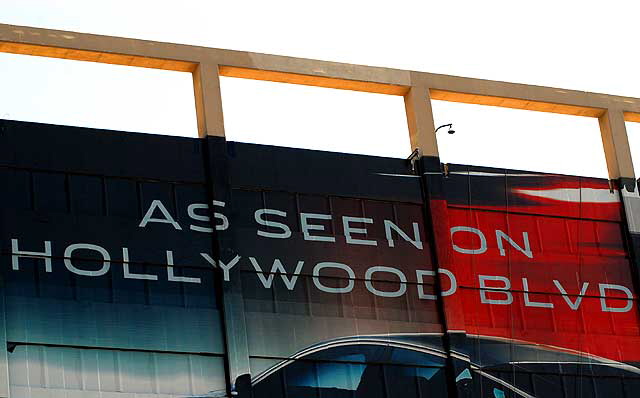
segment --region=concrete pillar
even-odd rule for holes
[[[439,157],[438,150],[429,91],[427,85],[420,85],[418,86],[413,86],[404,97],[405,107],[410,137],[411,147],[411,151],[419,149],[421,156]]]
[[[632,271],[634,278],[634,286],[637,296],[640,291],[640,196],[634,174],[632,158],[627,135],[623,110],[609,109],[599,117],[599,121],[610,180],[615,180],[619,183],[622,202],[629,235],[631,259],[633,264]]]
[[[632,158],[627,135],[623,111],[618,109],[608,109],[603,115],[599,117],[599,121],[608,170],[610,180],[617,180],[620,184],[620,190],[625,210],[626,220],[630,232],[635,238],[640,232],[640,197],[634,173]],[[640,266],[640,257],[637,264]]]
[[[609,175],[609,179],[614,180],[622,178],[635,180],[631,154],[626,129],[623,111],[618,109],[608,109],[599,119],[600,127]]]
[[[194,92],[196,109],[198,132],[200,137],[211,136],[225,137],[220,84],[218,70],[218,65],[213,63],[200,63],[193,73]]]

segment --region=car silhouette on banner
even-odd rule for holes
[[[627,387],[640,385],[640,369],[631,365],[596,357],[583,353],[496,338],[455,334],[450,337],[454,345],[451,351],[457,395],[449,393],[446,378],[446,355],[442,347],[442,334],[400,334],[395,335],[357,336],[336,339],[314,345],[272,366],[252,379],[249,384],[247,375],[240,376],[236,382],[233,395],[241,397],[336,398],[393,398],[419,397],[430,398],[456,396],[461,398],[548,397],[582,397],[621,396],[623,379]],[[197,398],[226,396],[224,391],[217,391]]]

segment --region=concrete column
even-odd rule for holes
[[[218,70],[218,65],[214,63],[200,63],[193,73],[194,92],[196,109],[198,132],[200,137],[211,136],[225,137],[220,84]]]
[[[636,297],[640,291],[640,197],[637,183],[635,179],[631,153],[628,140],[623,111],[616,109],[608,109],[599,119],[599,120],[610,180],[617,180],[620,186],[620,191],[630,243],[630,249]]]
[[[411,147],[411,151],[419,149],[421,156],[439,157],[431,104],[428,86],[424,85],[412,86],[408,93],[404,97],[405,107],[410,137]]]
[[[630,233],[636,238],[640,231],[640,197],[634,173],[632,158],[627,135],[623,111],[616,109],[608,109],[603,115],[599,117],[599,121],[608,170],[609,174],[609,179],[619,181],[622,198],[625,209],[626,220]],[[637,264],[640,266],[640,257]]]
[[[618,109],[608,109],[599,119],[600,127],[609,175],[609,179],[614,180],[622,178],[635,180],[631,154],[626,129],[623,111]]]

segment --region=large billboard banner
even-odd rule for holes
[[[537,397],[630,396],[638,384],[640,349],[636,284],[629,238],[618,187],[605,180],[453,165],[443,170],[437,160],[425,159],[415,170],[403,160],[235,143],[212,137],[205,139],[176,138],[3,121],[0,139],[0,180],[6,189],[1,198],[0,233],[2,296],[0,337],[8,347],[0,362],[7,369],[10,397],[384,397]]]

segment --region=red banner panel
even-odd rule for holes
[[[621,202],[618,190],[604,180],[512,172],[490,172],[461,168],[452,172],[444,183],[444,198],[433,198],[431,205],[437,236],[440,271],[450,271],[442,279],[448,328],[469,335],[503,338],[515,344],[547,346],[585,356],[593,356],[608,360],[631,362],[640,361],[640,326],[634,292],[632,269],[623,231]]]

